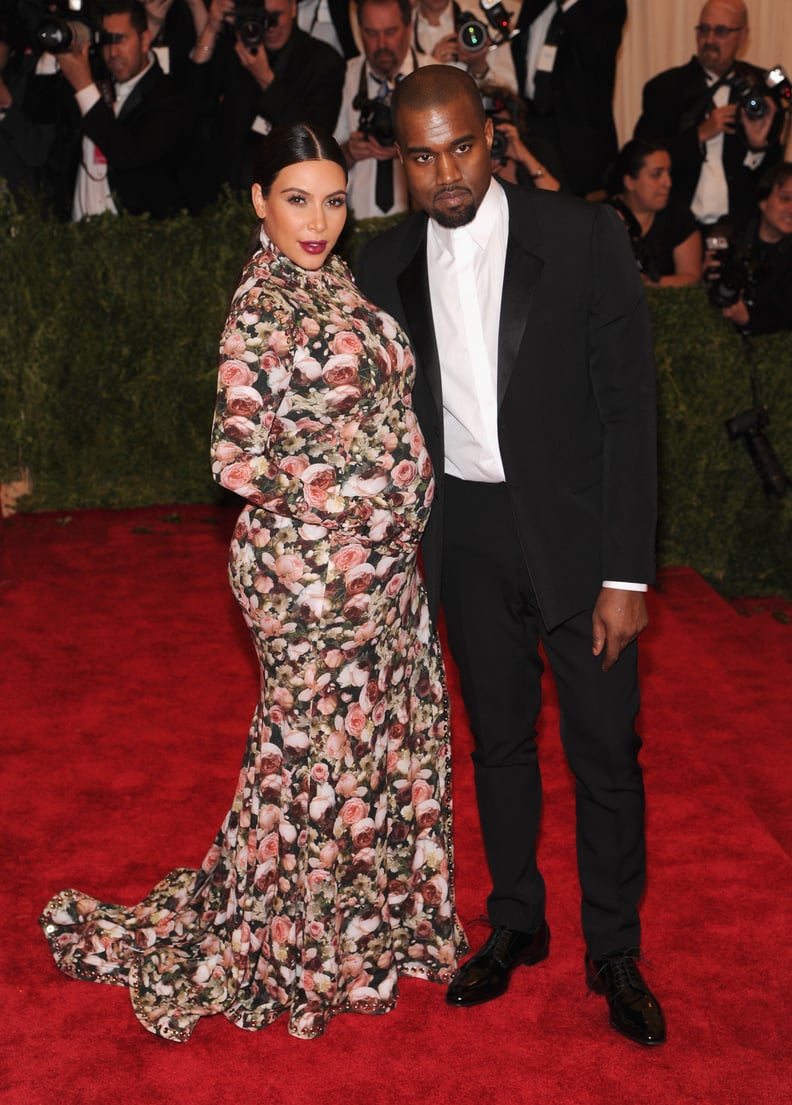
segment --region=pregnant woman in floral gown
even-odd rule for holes
[[[200,1017],[221,1012],[240,1027],[258,1030],[285,1012],[293,1036],[317,1037],[340,1012],[384,1013],[395,1005],[398,975],[448,982],[465,943],[457,922],[453,888],[448,712],[442,665],[416,564],[417,547],[434,492],[431,465],[409,402],[414,363],[404,333],[359,293],[345,264],[330,252],[344,224],[346,172],[342,154],[329,136],[300,124],[271,135],[252,198],[262,222],[260,245],[243,272],[220,345],[219,385],[212,444],[214,478],[248,500],[235,528],[229,555],[231,585],[250,628],[261,665],[261,691],[231,808],[200,869],[174,870],[135,908],[110,905],[70,889],[51,900],[40,920],[59,968],[72,977],[128,985],[135,1013],[148,1030],[168,1039],[186,1041]]]

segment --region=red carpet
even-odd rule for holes
[[[647,973],[668,1015],[669,1043],[649,1053],[611,1032],[603,999],[586,995],[582,974],[570,780],[562,761],[550,686],[541,743],[546,795],[541,861],[548,885],[552,956],[540,967],[518,971],[506,997],[473,1010],[447,1009],[441,988],[405,980],[396,1012],[382,1018],[339,1016],[319,1041],[288,1038],[283,1021],[258,1034],[244,1033],[219,1016],[203,1022],[186,1046],[149,1036],[134,1018],[125,989],[70,981],[56,971],[35,919],[52,892],[73,885],[115,901],[135,903],[172,867],[199,863],[230,802],[258,685],[252,650],[225,581],[225,551],[235,513],[209,506],[61,516],[19,516],[3,524],[0,563],[0,731],[3,741],[2,974],[5,1018],[0,1093],[4,1105],[254,1105],[513,1105],[676,1105],[785,1105],[792,1093],[788,1038],[792,816],[789,806],[792,625],[764,610],[743,616],[686,569],[667,570],[651,600],[652,624],[643,645],[644,703],[641,718],[648,799],[649,884],[643,911]],[[468,935],[478,945],[487,884],[476,820],[465,720],[455,711],[458,899]]]

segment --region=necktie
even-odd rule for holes
[[[393,177],[394,163],[393,159],[377,161],[376,170],[375,193],[375,201],[377,206],[383,213],[387,213],[392,208],[394,201],[394,181]],[[387,80],[383,80],[377,99],[386,104],[390,102],[392,87]]]

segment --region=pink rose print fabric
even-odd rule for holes
[[[409,401],[414,368],[408,341],[393,320],[361,297],[344,263],[334,257],[316,274],[298,268],[265,241],[243,274],[220,344],[219,383],[212,442],[214,478],[246,499],[228,552],[231,585],[251,632],[261,666],[261,691],[231,808],[200,870],[174,870],[131,910],[67,889],[50,901],[40,920],[58,966],[71,977],[128,985],[135,1014],[149,1031],[171,1040],[186,1041],[201,1016],[222,1013],[241,1028],[259,1029],[286,1013],[291,1035],[315,1038],[338,1012],[385,1013],[395,1005],[400,974],[447,983],[465,946],[455,909],[451,833],[449,726],[444,674],[417,567],[417,546],[434,495],[431,464]]]

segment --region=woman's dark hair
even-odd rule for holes
[[[657,152],[668,152],[667,146],[660,142],[656,142],[640,139],[632,139],[625,144],[620,151],[608,174],[606,185],[607,190],[610,195],[615,195],[621,193],[624,187],[623,181],[625,176],[636,178],[645,164],[648,157]]]
[[[264,196],[268,197],[274,180],[283,169],[293,164],[314,160],[326,160],[334,162],[342,168],[345,178],[348,179],[348,166],[339,145],[329,132],[320,127],[305,123],[295,123],[274,128],[260,143],[253,165],[253,182],[259,184]]]
[[[757,203],[767,199],[771,194],[776,186],[783,188],[792,176],[792,162],[786,161],[774,165],[763,174],[756,187],[755,196]]]

